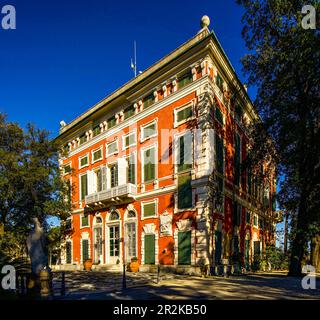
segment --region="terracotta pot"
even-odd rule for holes
[[[84,263],[84,269],[87,271],[91,271],[92,266],[93,264],[92,259],[87,259]]]
[[[134,261],[130,263],[130,271],[133,272],[138,272],[139,270],[139,265],[138,261]]]

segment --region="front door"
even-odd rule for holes
[[[102,248],[102,227],[96,227],[98,228],[94,228],[94,262],[95,264],[99,264],[103,263]]]
[[[116,264],[120,263],[120,231],[119,224],[116,225],[108,226],[108,243],[109,263],[112,264]]]

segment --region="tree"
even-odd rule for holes
[[[244,70],[248,76],[249,84],[256,85],[258,90],[255,105],[261,115],[262,123],[258,124],[254,129],[256,141],[251,153],[251,158],[253,162],[261,161],[270,142],[269,136],[272,140],[275,148],[278,173],[283,177],[278,198],[280,205],[291,213],[291,229],[292,233],[291,254],[289,268],[289,275],[301,275],[301,264],[306,253],[308,243],[313,238],[320,234],[320,216],[319,212],[320,204],[320,88],[319,72],[320,68],[320,42],[319,31],[311,29],[306,30],[301,27],[303,1],[293,0],[237,0],[245,9],[243,17],[244,27],[242,33],[250,53],[242,59]],[[313,5],[320,13],[320,6],[318,0],[310,0],[308,4]]]
[[[43,226],[47,228],[47,218],[51,216],[56,216],[64,220],[69,216],[71,208],[70,186],[61,177],[58,159],[59,148],[57,142],[50,140],[48,132],[36,128],[32,125],[28,125],[25,131],[16,124],[6,121],[6,117],[0,113],[0,220],[4,233],[0,240],[10,239],[10,241],[0,241],[2,251],[7,248],[10,255],[13,255],[12,249],[16,247],[23,251],[21,248],[32,225],[32,218],[37,217]]]

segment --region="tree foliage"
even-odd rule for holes
[[[320,232],[320,126],[320,81],[319,77],[320,63],[320,39],[319,30],[303,29],[301,23],[303,16],[301,12],[305,2],[296,0],[237,0],[245,9],[243,17],[244,28],[242,33],[250,53],[243,58],[242,62],[250,84],[256,85],[258,89],[255,104],[263,120],[254,130],[256,141],[251,153],[252,162],[261,160],[270,146],[270,140],[266,137],[271,137],[274,143],[278,172],[283,178],[278,199],[281,205],[292,213],[294,224],[292,228],[294,235],[292,242],[290,266],[290,274],[297,275],[301,273],[301,264],[308,241]],[[319,22],[320,6],[318,0],[311,0],[307,3],[316,7]]]
[[[42,225],[47,228],[47,217],[54,216],[64,220],[70,213],[71,207],[70,188],[68,184],[61,178],[58,160],[58,154],[59,148],[56,142],[49,139],[49,135],[47,131],[38,129],[29,123],[25,131],[15,123],[7,122],[5,115],[0,114],[0,224],[4,230],[4,234],[0,237],[2,240],[5,238],[13,240],[11,241],[0,241],[2,245],[1,250],[5,245],[9,249],[20,245],[29,231],[32,224],[32,218],[37,217]]]

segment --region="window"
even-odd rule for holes
[[[243,114],[243,110],[240,104],[238,102],[235,107],[235,118],[240,122],[241,122]]]
[[[251,215],[249,211],[246,211],[246,222],[247,224],[251,224]]]
[[[116,120],[115,116],[112,117],[107,120],[107,128],[110,129],[116,125]]]
[[[134,105],[132,105],[128,107],[124,110],[124,118],[125,120],[131,117],[135,114],[135,110]]]
[[[101,192],[103,189],[102,174],[102,170],[100,169],[94,171],[95,179],[95,191],[97,192]]]
[[[136,238],[136,224],[135,222],[125,223],[125,228],[126,242],[125,240],[126,246],[126,254],[128,261],[130,258],[137,257]]]
[[[193,105],[191,104],[189,104],[185,107],[184,107],[177,109],[174,110],[175,116],[175,124],[176,126],[181,124],[191,119],[193,115]]]
[[[131,209],[128,213],[127,217],[128,219],[132,218],[136,218],[136,213],[133,211]]]
[[[218,212],[223,213],[224,195],[224,183],[223,178],[217,176],[216,178],[217,180],[217,189],[215,197],[215,208]]]
[[[66,264],[71,264],[72,262],[72,246],[71,241],[67,241],[66,244]]]
[[[84,215],[82,216],[81,217],[81,228],[85,227],[89,227],[89,217],[88,215]]]
[[[116,211],[112,211],[110,214],[109,221],[115,221],[120,219],[119,213]]]
[[[154,95],[152,92],[151,94],[147,96],[143,99],[143,103],[144,109],[148,108],[149,107],[153,104],[154,104],[155,100]]]
[[[89,241],[87,239],[83,239],[82,242],[82,262],[85,262],[88,258],[89,260]]]
[[[101,132],[101,130],[100,125],[96,125],[93,129],[92,131],[93,135],[93,137],[94,137],[100,134]]]
[[[193,146],[192,135],[189,131],[188,133],[178,138],[178,142],[177,167],[177,172],[181,172],[192,169],[193,164],[192,153]]]
[[[234,182],[236,186],[239,186],[240,182],[241,160],[241,140],[240,135],[236,133],[235,136],[235,173]]]
[[[134,132],[132,133],[130,133],[124,136],[123,137],[123,148],[124,150],[129,147],[136,145],[136,133]]]
[[[186,231],[188,232],[178,232],[178,264],[181,265],[190,265],[191,263],[191,231]]]
[[[185,174],[187,175],[182,175],[178,177],[178,209],[184,209],[191,208],[192,206],[192,194],[191,179],[191,175],[189,174]]]
[[[155,147],[153,147],[149,149],[143,151],[143,182],[148,182],[154,180],[156,177],[156,165],[155,151]]]
[[[92,163],[102,160],[102,148],[99,149],[92,152]]]
[[[181,89],[186,86],[192,82],[193,78],[191,70],[189,70],[189,71],[180,77],[178,79],[178,88]]]
[[[89,155],[86,155],[80,158],[79,159],[79,169],[83,168],[84,167],[89,165],[88,156]]]
[[[221,91],[223,92],[223,80],[219,73],[218,73],[216,77],[216,84]]]
[[[141,142],[149,138],[154,137],[157,135],[157,125],[156,121],[152,121],[154,122],[148,124],[144,126],[142,126],[141,131]]]
[[[113,155],[114,154],[118,152],[118,141],[116,140],[108,144],[107,145],[107,156]]]
[[[224,120],[223,115],[219,107],[216,107],[215,112],[215,117],[222,125],[224,122]]]
[[[155,217],[157,214],[157,205],[156,201],[152,201],[154,202],[142,203],[142,217],[145,218]]]
[[[80,135],[80,145],[81,145],[87,141],[87,138],[85,134],[84,133],[81,137]]]
[[[110,180],[111,188],[117,187],[118,185],[118,164],[116,163],[110,166]]]
[[[236,201],[234,204],[234,209],[233,222],[235,226],[240,226],[241,224],[241,217],[242,209],[241,205],[239,205]]]
[[[247,173],[248,189],[248,194],[251,195],[252,195],[252,169],[250,168],[247,169]]]
[[[127,183],[135,184],[135,160],[134,155],[131,155],[126,159],[127,163]]]
[[[72,169],[71,168],[71,164],[68,164],[64,166],[63,169],[63,173],[66,175],[71,173]]]
[[[84,197],[88,195],[88,183],[87,174],[83,175],[81,175],[80,178],[80,200],[84,200],[86,198]]]
[[[215,145],[215,151],[216,155],[215,160],[216,170],[219,174],[223,175],[224,173],[224,147],[222,137],[221,139],[217,133],[215,135],[216,144]]]
[[[254,226],[257,227],[258,225],[258,218],[255,214],[254,216]]]

